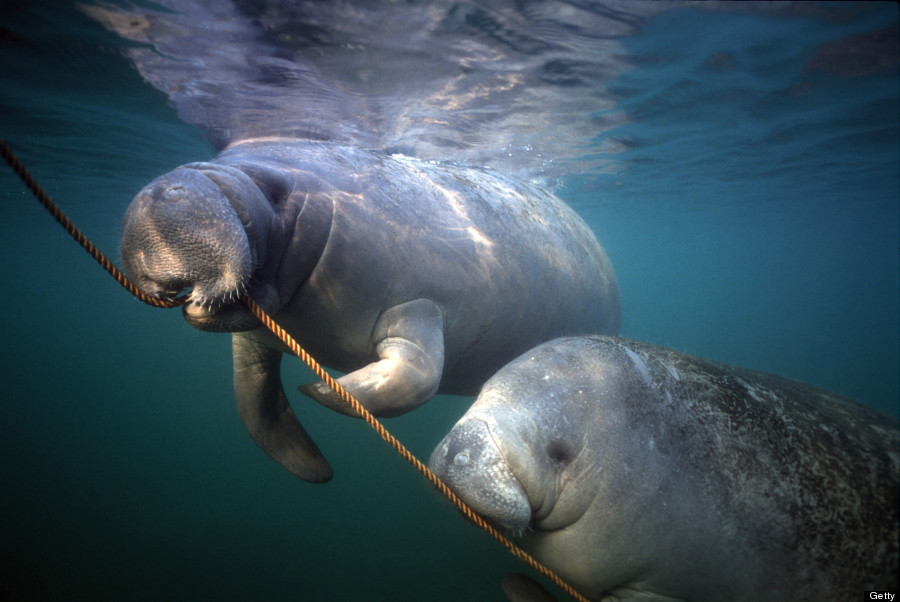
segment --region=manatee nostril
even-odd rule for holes
[[[469,453],[466,451],[460,452],[456,454],[453,460],[453,463],[458,466],[464,466],[468,464],[469,460]]]
[[[169,186],[163,190],[161,195],[163,199],[168,201],[177,202],[185,200],[188,196],[187,192],[183,186],[176,185],[174,186]]]

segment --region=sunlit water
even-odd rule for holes
[[[524,12],[494,21],[460,3],[457,31],[403,45],[401,31],[416,30],[392,12],[382,25],[385,43],[348,63],[346,43],[316,67],[347,91],[349,82],[396,81],[394,93],[363,86],[350,90],[361,104],[345,105],[360,121],[330,131],[337,139],[432,158],[520,172],[550,185],[590,223],[614,261],[622,292],[625,336],[810,382],[895,414],[898,410],[898,75],[896,43],[841,45],[840,41],[897,25],[897,9],[889,3],[858,12],[846,5],[773,13],[687,9],[623,18],[621,30],[605,40],[576,35],[555,64],[527,26],[552,7],[526,2]],[[233,412],[229,337],[196,332],[174,312],[155,311],[129,298],[52,222],[8,171],[0,170],[3,295],[2,345],[0,598],[23,600],[499,600],[502,573],[523,568],[488,538],[467,525],[365,426],[291,396],[295,408],[336,469],[335,480],[321,487],[297,481],[253,446]],[[120,219],[131,197],[150,179],[182,163],[209,158],[216,151],[122,56],[127,44],[63,2],[0,11],[0,130],[45,187],[98,245],[116,259]],[[438,92],[377,58],[407,56],[413,73],[440,83],[461,56],[484,58],[496,42],[525,70],[544,64],[539,97],[518,96],[456,113]],[[423,459],[466,407],[468,399],[442,397],[387,425]],[[296,363],[285,362],[286,385],[313,378]],[[520,126],[537,109],[553,135]],[[566,115],[594,125],[560,135]],[[449,130],[428,130],[438,114],[455,120]],[[470,72],[484,78],[488,67],[480,62]],[[302,126],[329,133],[321,122]],[[544,111],[541,98],[560,101]]]

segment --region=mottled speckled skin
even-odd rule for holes
[[[430,466],[464,499],[503,526],[522,534],[524,547],[592,599],[728,601],[854,600],[867,590],[898,589],[898,468],[900,449],[897,420],[827,391],[779,377],[707,361],[655,346],[607,336],[562,338],[532,349],[502,369],[486,384],[476,402],[435,450]]]
[[[148,293],[167,297],[187,287],[193,290],[183,313],[190,324],[204,330],[233,332],[235,390],[239,413],[256,443],[291,472],[309,481],[327,481],[332,470],[294,416],[280,383],[279,364],[284,349],[237,298],[245,291],[322,364],[347,373],[339,382],[377,416],[397,415],[420,406],[437,392],[474,395],[489,376],[517,355],[543,341],[565,334],[618,331],[620,320],[619,292],[610,262],[586,224],[559,199],[538,187],[486,170],[447,166],[324,143],[262,138],[233,144],[210,162],[188,164],[158,178],[139,193],[126,213],[121,246],[124,270]],[[304,387],[304,393],[337,410],[353,414],[323,383]]]

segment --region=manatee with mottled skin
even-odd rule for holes
[[[429,465],[463,499],[489,519],[521,536],[523,546],[590,599],[608,601],[807,601],[859,599],[866,590],[898,590],[898,475],[900,436],[896,419],[824,390],[778,377],[700,359],[660,347],[603,336],[560,338],[537,347],[508,364],[486,383],[477,400],[435,449]],[[520,574],[504,583],[510,600],[547,600],[547,591],[528,589],[528,579]]]
[[[261,138],[233,144],[209,162],[187,164],[153,181],[137,195],[125,215],[121,247],[124,270],[145,292],[167,298],[189,288],[190,300],[182,312],[189,323],[202,330],[233,332],[234,384],[239,416],[258,445],[293,474],[310,481],[328,481],[332,470],[289,407],[279,374],[283,348],[238,299],[247,293],[322,364],[347,373],[338,381],[376,416],[396,416],[420,406],[437,393],[472,395],[499,367],[538,343],[565,334],[618,331],[620,320],[619,292],[610,262],[587,225],[557,197],[533,185],[486,170],[442,165],[325,143]],[[326,406],[353,415],[353,411],[322,383],[304,387],[303,392]]]

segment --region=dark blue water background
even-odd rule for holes
[[[304,401],[289,391],[312,376],[297,362],[286,362],[283,377],[295,408],[337,470],[333,482],[320,487],[296,480],[254,447],[232,408],[230,339],[192,330],[175,311],[152,310],[129,297],[67,237],[5,168],[0,173],[0,273],[3,277],[0,430],[0,598],[20,600],[502,600],[498,581],[505,571],[524,568],[486,536],[469,526],[366,426]],[[612,258],[622,288],[625,336],[814,383],[894,414],[898,412],[898,77],[896,44],[884,64],[870,70],[817,59],[830,43],[897,24],[897,7],[887,3],[857,14],[759,14],[737,11],[674,10],[650,19],[621,43],[627,68],[608,85],[614,105],[598,102],[597,119],[619,122],[582,153],[597,168],[567,175],[556,191],[590,223]],[[132,196],[150,179],[182,163],[209,158],[214,153],[198,129],[181,121],[161,93],[145,83],[121,54],[121,42],[63,2],[50,7],[3,2],[0,18],[11,23],[0,40],[0,135],[10,141],[49,192],[99,247],[116,258],[121,217]],[[440,398],[387,424],[422,459],[468,405],[468,398]]]

